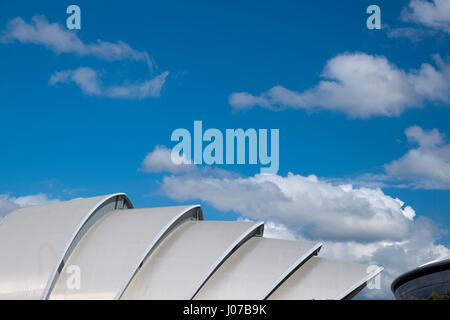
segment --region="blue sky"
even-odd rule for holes
[[[367,30],[365,10],[373,1],[247,1],[147,2],[131,1],[76,1],[81,9],[81,30],[68,31],[65,27],[67,2],[42,1],[36,2],[17,1],[0,4],[0,77],[2,157],[0,172],[0,194],[5,204],[26,196],[40,195],[45,199],[67,199],[126,191],[137,207],[201,202],[207,219],[233,219],[241,217],[273,222],[273,233],[278,236],[324,240],[336,244],[328,256],[382,264],[392,269],[391,276],[427,260],[447,254],[450,238],[446,233],[450,224],[450,139],[450,70],[449,66],[450,34],[450,13],[445,1],[380,1],[382,30]],[[201,120],[205,128],[280,128],[280,164],[278,188],[303,185],[304,181],[288,181],[288,173],[301,177],[316,176],[331,193],[340,185],[351,183],[354,188],[382,189],[375,198],[351,191],[349,197],[337,195],[336,202],[342,201],[342,207],[295,207],[304,202],[302,190],[295,194],[293,204],[288,205],[275,197],[273,209],[285,205],[293,212],[311,209],[311,214],[326,222],[329,216],[334,228],[339,228],[339,213],[372,204],[369,209],[374,215],[394,215],[392,226],[404,230],[398,234],[379,231],[391,228],[389,224],[371,227],[372,219],[367,222],[368,239],[344,226],[346,236],[317,231],[317,220],[283,216],[258,214],[258,209],[246,204],[233,211],[227,203],[244,203],[278,194],[258,179],[259,165],[222,165],[216,174],[199,168],[197,173],[155,172],[141,164],[159,146],[173,147],[170,136],[177,127],[193,130],[193,120]],[[134,56],[114,58],[82,49],[68,49],[56,36],[68,33],[86,44],[124,41]],[[14,34],[8,24],[17,17],[23,19],[21,26],[36,26],[31,18],[40,14],[43,23],[61,25],[60,33],[45,40],[39,35]],[[162,75],[167,71],[168,75],[156,94],[120,97],[109,87],[131,87]],[[78,68],[90,68],[102,83],[101,92],[81,90],[74,77]],[[238,107],[231,102],[230,96],[244,92],[271,107],[245,101]],[[291,103],[267,92],[275,86],[282,86],[297,98]],[[220,200],[221,193],[240,186],[255,186],[255,194],[238,193]],[[337,93],[318,88],[321,81],[338,82],[350,82]],[[344,246],[356,242],[365,252],[361,255],[342,253]],[[400,250],[409,260],[404,265],[387,259]],[[353,81],[354,72],[342,69],[349,66],[370,72]],[[194,181],[201,185],[187,193],[173,185],[187,186]],[[405,204],[398,207],[377,203],[399,198]],[[209,201],[205,190],[210,182],[218,188]],[[415,211],[414,219],[406,219],[402,214],[407,205]],[[52,83],[52,76],[67,69],[62,78]],[[148,55],[153,63],[153,72],[141,54]],[[376,93],[361,94],[368,84]],[[418,5],[426,2],[432,10],[424,11]],[[423,244],[403,247],[402,241]],[[429,230],[425,240],[415,236]],[[227,174],[237,174],[241,178],[227,178]],[[368,202],[360,206],[361,197]]]

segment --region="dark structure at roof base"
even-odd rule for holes
[[[430,262],[421,266],[402,275],[392,282],[391,289],[398,300],[421,299],[429,299],[433,294],[442,297],[449,296],[450,290],[450,257]]]

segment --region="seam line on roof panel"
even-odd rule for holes
[[[153,251],[162,240],[172,231],[174,226],[176,227],[178,222],[182,223],[184,218],[188,218],[190,214],[196,214],[197,220],[203,220],[203,215],[202,210],[200,205],[194,205],[189,207],[188,207],[175,216],[171,221],[165,225],[155,237],[152,241],[149,246],[145,251],[143,255],[135,266],[130,274],[125,280],[122,286],[119,290],[114,299],[119,300],[143,264],[145,260]],[[190,212],[194,210],[196,212]]]
[[[258,222],[253,225],[248,229],[240,235],[240,237],[235,240],[224,252],[215,263],[198,283],[193,292],[187,299],[192,300],[204,285],[207,281],[232,253],[236,250],[244,243],[253,236],[262,236],[263,234],[264,222]]]
[[[48,280],[41,299],[43,300],[47,300],[59,275],[58,270],[61,269],[61,265],[64,263],[64,259],[67,253],[73,242],[81,230],[82,230],[89,218],[91,218],[100,207],[109,200],[118,197],[123,196],[129,203],[132,209],[133,205],[131,201],[125,193],[118,193],[110,195],[103,198],[94,205],[88,212],[84,217],[81,223],[77,227],[72,235],[70,239],[66,244],[62,253],[62,254],[58,260],[56,265],[49,279]]]

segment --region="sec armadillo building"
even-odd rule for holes
[[[202,209],[199,205],[135,209],[129,198],[124,193],[105,196],[78,199],[22,208],[8,215],[0,224],[0,299],[346,299],[351,298],[365,286],[367,282],[381,272],[381,267],[374,269],[360,264],[329,260],[317,256],[322,244],[312,242],[271,239],[263,236],[264,226],[262,222],[240,221],[204,221]],[[79,285],[70,285],[75,273],[79,273]]]

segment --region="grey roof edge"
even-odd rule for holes
[[[384,269],[384,267],[378,267],[377,269],[360,280],[354,284],[354,285],[347,289],[336,297],[335,300],[342,300],[346,298],[347,296],[351,295],[354,291],[359,289],[367,284],[367,282],[371,280],[376,276],[381,273]]]
[[[439,259],[428,262],[419,266],[400,275],[392,281],[391,286],[391,291],[394,292],[401,285],[404,280],[410,277],[412,277],[416,274],[420,274],[420,272],[428,271],[429,270],[433,270],[434,268],[448,264],[450,264],[450,257],[445,257],[440,259]]]
[[[129,285],[132,280],[139,270],[142,264],[145,260],[156,247],[160,241],[168,235],[174,228],[179,223],[186,221],[193,212],[192,212],[195,208],[197,215],[197,220],[203,220],[203,214],[201,206],[198,204],[196,205],[192,205],[186,208],[179,213],[170,221],[164,226],[149,245],[142,256],[137,262],[132,271],[129,275],[125,280],[122,286],[116,295],[114,300],[119,300]]]
[[[272,293],[276,291],[276,289],[294,273],[296,269],[298,269],[304,263],[319,252],[323,245],[322,242],[317,243],[306,252],[297,259],[279,278],[271,285],[270,289],[263,294],[260,299],[263,300],[267,299]]]
[[[58,259],[55,267],[49,279],[48,280],[41,299],[44,300],[48,299],[55,282],[58,274],[58,270],[64,259],[68,250],[72,244],[77,235],[82,229],[86,223],[89,218],[94,215],[97,210],[106,202],[111,199],[122,196],[127,200],[129,204],[133,207],[132,203],[128,196],[124,193],[113,193],[115,194],[106,195],[93,206],[86,214],[81,222],[77,227],[73,233],[69,241],[67,242],[61,255]]]
[[[223,253],[216,262],[208,271],[198,283],[194,289],[192,293],[187,299],[192,300],[211,276],[230,255],[243,243],[249,239],[253,236],[262,236],[264,229],[264,222],[263,221],[259,222],[256,222],[249,228],[238,237]]]

